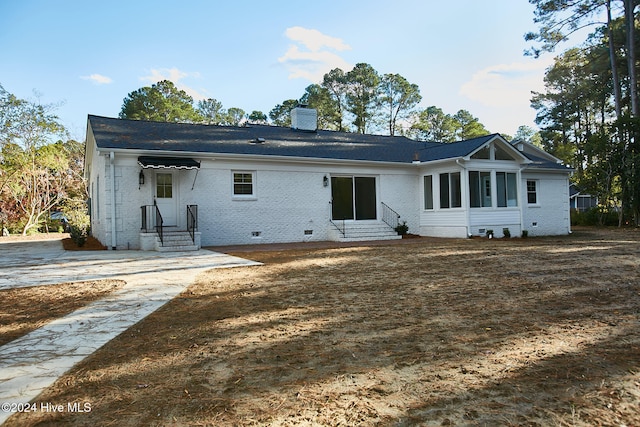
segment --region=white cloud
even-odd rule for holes
[[[352,66],[335,52],[350,50],[350,46],[340,39],[326,35],[315,29],[308,29],[296,26],[286,29],[285,34],[288,39],[295,43],[289,47],[286,53],[277,60],[289,70],[289,79],[302,78],[315,83],[320,82],[324,74],[335,68],[341,68],[347,72]]]
[[[508,64],[500,64],[488,67],[478,71],[472,76],[470,80],[461,86],[459,93],[464,96],[483,105],[491,107],[511,107],[524,105],[528,106],[532,91],[542,91],[544,87],[543,81],[545,69],[550,65],[552,60],[547,61],[541,59],[524,62],[519,62]]]
[[[104,76],[100,74],[92,74],[88,76],[81,76],[81,78],[85,80],[89,80],[96,84],[108,84],[112,83],[112,79],[106,76]]]
[[[147,81],[153,84],[157,83],[163,80],[168,80],[175,84],[178,89],[183,90],[196,101],[206,99],[206,95],[201,93],[197,90],[180,82],[182,80],[186,78],[199,78],[200,74],[197,72],[185,72],[174,67],[173,68],[155,69],[150,70],[151,74],[140,78],[141,81]]]
[[[297,26],[289,28],[285,31],[285,35],[291,40],[302,44],[311,51],[315,52],[319,51],[324,47],[326,47],[340,51],[349,50],[351,49],[349,45],[343,42],[341,39],[322,34],[320,31],[313,29],[308,29]]]

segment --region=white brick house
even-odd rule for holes
[[[461,237],[481,235],[491,228],[499,238],[506,227],[514,237],[526,230],[531,235],[566,234],[570,232],[568,192],[570,170],[549,154],[527,144],[511,145],[498,134],[450,144],[415,141],[404,137],[377,136],[316,130],[314,110],[294,110],[292,128],[257,125],[230,127],[134,121],[88,116],[85,176],[90,188],[92,234],[111,249],[154,249],[159,231],[166,237],[170,230],[190,230],[193,246],[336,240],[376,239],[397,237],[394,228],[398,220],[407,224],[409,232],[426,236]]]

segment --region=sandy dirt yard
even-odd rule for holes
[[[58,404],[79,403],[90,411],[20,414],[9,419],[6,426],[288,426],[311,425],[344,426],[640,426],[640,231],[579,229],[572,236],[522,239],[413,239],[387,245],[279,250],[260,246],[238,255],[266,263],[262,266],[210,271],[174,300],[103,347],[44,392],[34,402]]]

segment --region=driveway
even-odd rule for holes
[[[0,241],[0,290],[12,288],[101,279],[119,279],[127,282],[124,287],[105,298],[94,302],[37,330],[0,347],[0,409],[0,425],[18,408],[17,404],[32,401],[39,393],[76,364],[116,336],[166,303],[192,283],[199,273],[211,269],[255,265],[259,263],[207,250],[188,252],[164,253],[136,251],[64,251],[60,240],[46,240],[22,242],[4,242]]]

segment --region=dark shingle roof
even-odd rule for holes
[[[294,130],[288,128],[262,125],[250,125],[243,127],[166,123],[115,119],[89,115],[89,121],[98,149],[136,149],[148,151],[178,151],[196,153],[242,154],[334,159],[380,161],[410,163],[421,149],[430,144],[435,145],[441,144],[419,142],[403,137],[367,135],[320,130],[313,132]]]
[[[453,143],[439,143],[433,144],[425,148],[420,156],[425,160],[422,161],[430,161],[463,157],[468,155],[498,135],[498,133]]]
[[[281,127],[262,125],[250,125],[242,127],[155,122],[118,119],[89,115],[88,118],[98,149],[135,149],[150,152],[158,151],[173,152],[258,155],[327,159],[357,160],[387,162],[409,163],[417,159],[424,162],[465,157],[498,135],[494,134],[453,143],[418,142],[402,136],[367,135],[321,130],[310,132]],[[565,166],[526,154],[533,162],[532,167],[561,169]]]

